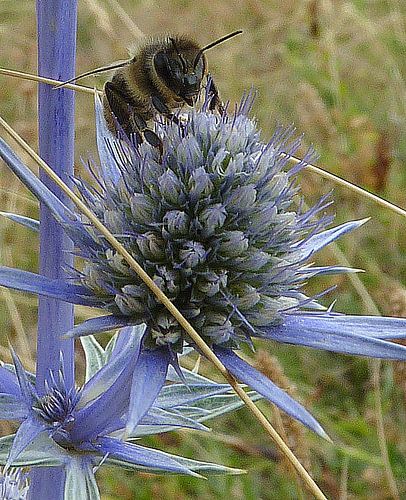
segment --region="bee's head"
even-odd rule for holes
[[[185,101],[187,104],[192,105],[200,90],[202,80],[206,71],[206,58],[197,45],[182,39],[178,41],[173,38],[169,38],[170,46],[166,49],[158,52],[154,57],[153,62],[155,70],[164,85],[174,93],[178,97]]]
[[[202,80],[205,74],[207,68],[207,64],[204,52],[209,49],[242,32],[239,30],[223,37],[202,48],[192,41],[185,38],[169,38],[169,46],[165,49],[160,51],[154,56],[153,63],[156,72],[162,83],[174,93],[178,97],[185,101],[187,104],[192,105],[200,90]]]

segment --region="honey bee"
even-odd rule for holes
[[[173,112],[185,104],[193,106],[201,90],[203,78],[208,75],[207,60],[204,53],[211,48],[243,32],[239,29],[201,48],[198,43],[186,36],[174,35],[150,37],[142,40],[131,59],[92,70],[63,83],[59,87],[90,75],[112,70],[116,70],[111,80],[104,84],[103,100],[104,112],[109,129],[113,132],[117,132],[117,123],[129,137],[135,135],[138,144],[144,140],[156,147],[161,148],[161,141],[155,132],[148,127],[148,122],[158,113],[178,123],[178,119]],[[208,109],[223,112],[223,107],[215,83],[211,79],[209,91],[212,98]]]

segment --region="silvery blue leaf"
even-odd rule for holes
[[[20,397],[9,394],[0,393],[0,420],[20,420],[26,418],[28,414],[28,409],[26,404]]]
[[[1,138],[0,141],[0,156],[9,167],[33,194],[48,207],[59,222],[74,222],[78,217],[62,203],[40,180],[21,160]]]
[[[148,467],[152,470],[159,471],[165,471],[190,475],[198,477],[195,473],[186,466],[177,461],[177,457],[169,455],[160,451],[133,444],[127,443],[115,439],[104,437],[106,438],[99,438],[96,442],[98,450],[104,454],[108,454],[108,461],[117,459],[125,462],[129,465]]]
[[[14,438],[13,443],[10,450],[6,465],[9,466],[15,465],[17,459],[28,446],[37,439],[40,434],[47,432],[47,428],[45,424],[42,424],[38,421],[32,418],[26,418],[20,425]]]
[[[19,396],[21,395],[21,391],[19,386],[17,377],[14,371],[12,372],[4,366],[0,366],[0,393],[6,393],[12,395]]]
[[[81,344],[85,353],[86,366],[85,377],[85,382],[87,382],[101,369],[104,364],[104,351],[93,335],[88,336],[80,337]]]
[[[64,496],[64,500],[100,500],[99,492],[93,470],[93,465],[87,456],[82,457],[78,456],[71,459],[66,466],[66,475]]]
[[[381,339],[406,338],[406,321],[398,318],[385,318],[369,316],[350,316],[335,314],[302,314],[285,315],[283,321],[280,325],[266,328],[258,335],[262,338],[272,339],[280,342],[306,346],[324,350],[348,354],[398,360],[406,360],[406,347],[398,344],[391,343]]]
[[[162,389],[156,400],[155,406],[165,409],[168,408],[175,408],[203,398],[205,398],[217,394],[227,393],[231,388],[228,384],[212,384],[195,384],[186,386],[182,384],[176,384],[165,386]]]
[[[13,461],[13,466],[17,467],[42,466],[63,466],[67,458],[66,453],[49,438],[47,434],[42,433],[23,450],[17,459]],[[0,464],[5,465],[15,437],[15,434],[6,436],[0,438]]]
[[[131,433],[142,418],[154,403],[165,382],[167,372],[170,361],[170,356],[168,348],[164,347],[159,349],[141,351],[134,367],[134,374],[132,383],[129,413],[127,421],[127,432]]]
[[[358,228],[367,222],[370,219],[364,219],[356,221],[351,221],[324,231],[317,234],[297,244],[297,248],[302,256],[309,256],[319,251],[332,242],[349,232]]]
[[[25,271],[10,268],[4,266],[0,266],[0,285],[18,290],[50,297],[77,304],[90,306],[94,305],[94,300],[84,286],[70,284],[61,280],[48,278],[41,275]]]
[[[39,221],[25,216],[8,212],[4,212],[0,211],[0,215],[28,228],[29,229],[35,232],[39,232]]]
[[[292,417],[301,422],[322,437],[328,438],[324,430],[314,417],[299,403],[278,387],[267,377],[252,367],[236,355],[232,350],[216,346],[214,350],[216,354],[225,366],[235,377],[248,385],[260,394],[280,408]]]
[[[93,376],[83,387],[81,391],[81,396],[78,405],[79,409],[102,394],[115,382],[128,363],[131,363],[134,367],[141,348],[141,343],[145,328],[143,327],[128,327],[130,335],[126,336],[127,343],[123,345],[117,355],[110,359],[110,361],[102,365],[98,371]],[[121,337],[125,337],[124,332]]]
[[[64,337],[69,338],[75,338],[92,334],[94,334],[134,325],[133,319],[125,316],[120,316],[108,315],[89,319],[78,325],[64,335]]]

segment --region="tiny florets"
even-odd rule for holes
[[[234,115],[217,116],[204,110],[191,112],[183,124],[165,123],[158,127],[163,146],[163,154],[146,142],[137,147],[126,141],[105,139],[111,154],[109,161],[118,172],[115,181],[103,178],[103,164],[98,179],[98,191],[79,180],[77,184],[85,201],[205,339],[210,344],[223,344],[236,347],[265,325],[277,324],[282,310],[297,308],[306,298],[300,290],[302,283],[309,275],[301,272],[304,257],[299,245],[309,234],[319,231],[330,219],[315,220],[313,216],[321,209],[323,203],[304,214],[294,207],[293,199],[298,191],[293,178],[298,169],[284,171],[287,162],[286,153],[292,154],[300,144],[291,140],[292,130],[278,130],[268,144],[262,143],[255,122],[244,112],[249,106],[249,96]],[[93,245],[78,245],[87,263],[77,279],[92,291],[102,305],[116,315],[123,315],[147,324],[149,344],[158,345],[170,344],[178,350],[183,346],[184,334],[177,323],[121,257],[108,247],[101,237],[89,227],[93,240]]]
[[[14,469],[4,470],[0,473],[0,499],[5,500],[25,500],[28,496],[28,491],[29,487],[27,474],[24,474],[21,469]]]
[[[66,389],[63,372],[59,371],[56,379],[51,371],[49,379],[46,383],[46,394],[39,396],[33,401],[32,410],[40,420],[52,430],[52,436],[54,440],[63,446],[74,423],[74,413],[81,394],[76,388]]]

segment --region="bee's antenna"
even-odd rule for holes
[[[125,60],[127,61],[122,61],[111,64],[111,65],[98,68],[89,71],[74,77],[55,86],[52,88],[56,89],[60,88],[70,83],[74,82],[87,76],[89,76],[100,73],[105,72],[123,67],[129,64],[130,60]]]
[[[237,30],[209,44],[201,49],[196,56],[194,62],[193,67],[195,68],[202,54],[209,49],[237,35],[242,33],[242,30]]]

